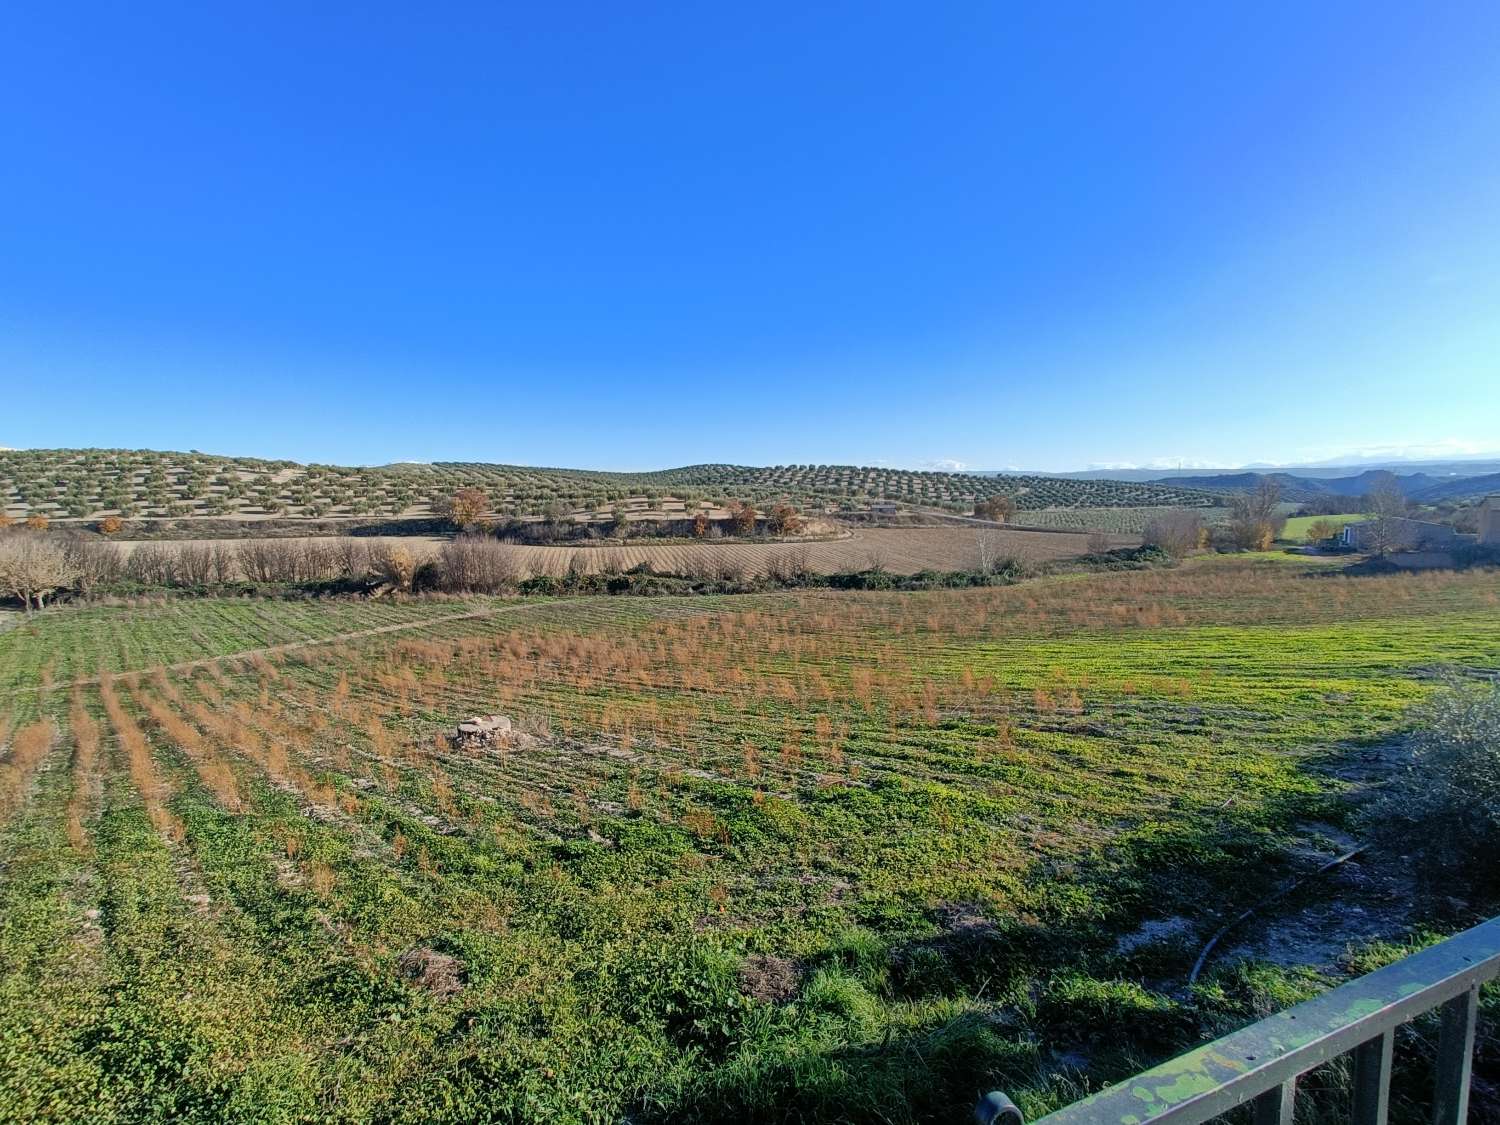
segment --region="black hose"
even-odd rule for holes
[[[1346,862],[1367,850],[1368,845],[1362,845],[1349,852],[1325,863],[1313,872],[1295,879],[1272,894],[1252,905],[1223,926],[1210,938],[1200,953],[1188,977],[1187,984],[1190,988],[1196,981],[1217,943],[1234,928],[1264,907],[1282,898],[1306,881]]]

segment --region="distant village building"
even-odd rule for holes
[[[1478,530],[1478,541],[1480,545],[1500,547],[1500,494],[1488,496],[1479,507]]]
[[[1386,517],[1381,519],[1356,522],[1345,525],[1338,539],[1343,546],[1360,551],[1369,551],[1381,546],[1388,550],[1416,551],[1449,550],[1464,541],[1452,526],[1402,517]]]

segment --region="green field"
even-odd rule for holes
[[[201,601],[57,610],[0,636],[0,679],[10,711],[0,837],[0,1120],[962,1121],[977,1092],[1004,1087],[1033,1115],[1327,983],[1318,976],[1226,958],[1191,992],[1181,988],[1197,947],[1221,922],[1310,862],[1299,849],[1319,834],[1357,827],[1332,766],[1396,732],[1444,667],[1500,670],[1500,579],[1492,572],[1347,578],[1283,563],[1216,560],[1209,566],[1048,579],[1012,587],[896,594],[807,591],[736,597],[432,603]],[[494,711],[515,719],[509,745],[473,749],[448,739],[457,719]],[[1119,946],[1120,937],[1157,918],[1186,920],[1172,938]]]
[[[1304,542],[1312,524],[1321,521],[1326,521],[1339,528],[1349,523],[1361,520],[1368,517],[1357,513],[1321,516],[1302,516],[1289,518],[1280,538],[1290,542]]]
[[[119,604],[82,607],[36,619],[19,619],[0,635],[0,699],[39,685],[64,685],[105,672],[122,672],[327,639],[351,633],[422,624],[518,603],[475,598],[461,600],[438,598],[393,602],[342,599],[277,601],[240,598],[167,599],[158,597],[123,600]]]
[[[1091,531],[1095,530],[1124,535],[1140,535],[1153,520],[1181,509],[1171,506],[1141,506],[1137,507],[1079,507],[1030,510],[1018,513],[1012,522],[1015,526],[1070,530]],[[1229,509],[1221,507],[1203,507],[1196,510],[1207,523],[1225,520]]]

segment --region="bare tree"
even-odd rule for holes
[[[238,544],[237,557],[238,568],[250,582],[264,584],[275,582],[281,570],[279,563],[279,553],[276,543],[268,540],[251,540]]]
[[[27,613],[31,612],[34,604],[37,609],[45,608],[45,598],[59,590],[69,586],[79,579],[82,571],[59,545],[42,538],[27,536],[10,538],[0,543],[0,588],[21,599]]]
[[[1396,475],[1390,471],[1376,473],[1372,479],[1372,486],[1363,499],[1363,512],[1374,517],[1397,517],[1404,516],[1408,509],[1407,500]]]
[[[178,548],[176,569],[178,582],[188,586],[207,586],[213,579],[213,550],[209,544],[201,543],[187,543]]]
[[[141,586],[164,586],[176,584],[177,580],[176,553],[163,544],[147,542],[136,545],[126,560],[125,577]]]
[[[974,517],[1002,523],[1007,522],[1014,517],[1016,510],[1015,501],[1009,496],[1002,494],[995,494],[978,501],[974,504]]]
[[[438,586],[445,591],[460,593],[496,593],[514,586],[519,577],[521,568],[517,548],[483,536],[459,536],[443,545],[436,561],[435,576]]]
[[[410,551],[402,544],[384,543],[372,553],[372,564],[377,577],[399,591],[410,591],[416,571],[416,563]]]
[[[339,575],[348,580],[357,581],[367,576],[371,567],[369,545],[362,540],[349,536],[344,536],[337,541],[333,548],[337,558],[336,564]]]
[[[1000,547],[1001,543],[1000,535],[995,530],[975,529],[974,537],[975,543],[975,570],[986,573],[990,572],[1001,557]]]
[[[325,580],[335,576],[338,572],[339,560],[335,548],[326,542],[316,541],[304,541],[298,545],[294,555],[296,576],[293,580],[299,582],[315,582]]]
[[[732,548],[718,552],[713,559],[714,575],[720,582],[738,582],[743,580],[745,576],[745,566]]]
[[[1372,486],[1363,499],[1363,510],[1370,518],[1366,539],[1372,553],[1382,557],[1403,545],[1403,529],[1400,520],[1406,515],[1408,504],[1397,477],[1388,471],[1375,474]]]
[[[213,577],[215,582],[222,585],[233,581],[237,573],[236,554],[228,544],[221,542],[214,542],[212,552],[212,563]]]
[[[1185,509],[1178,509],[1155,516],[1146,524],[1143,534],[1143,541],[1146,545],[1158,547],[1176,558],[1184,557],[1204,545],[1206,528],[1202,514]]]
[[[1281,486],[1273,477],[1263,476],[1252,491],[1234,495],[1230,501],[1230,530],[1233,543],[1242,549],[1267,550],[1285,525],[1285,519],[1277,514],[1281,496]]]
[[[100,585],[119,580],[124,574],[124,560],[119,550],[114,544],[72,533],[59,538],[58,544],[69,561],[79,572],[78,585],[80,591],[87,593]]]

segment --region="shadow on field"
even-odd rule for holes
[[[964,1121],[982,1092],[1004,1088],[1032,1117],[1278,1007],[1284,1007],[1321,986],[1293,972],[1259,979],[1240,961],[1214,967],[1197,990],[1186,990],[1186,975],[1203,940],[1224,921],[1308,864],[1286,846],[1295,826],[1307,820],[1339,821],[1346,808],[1325,794],[1293,793],[1235,805],[1176,824],[1144,824],[1129,830],[1090,860],[1070,866],[1039,858],[1024,875],[1025,898],[1004,911],[976,902],[945,903],[929,911],[929,932],[881,934],[855,929],[800,965],[801,987],[790,1003],[757,1005],[734,1046],[699,1084],[668,1099],[651,1121]]]

